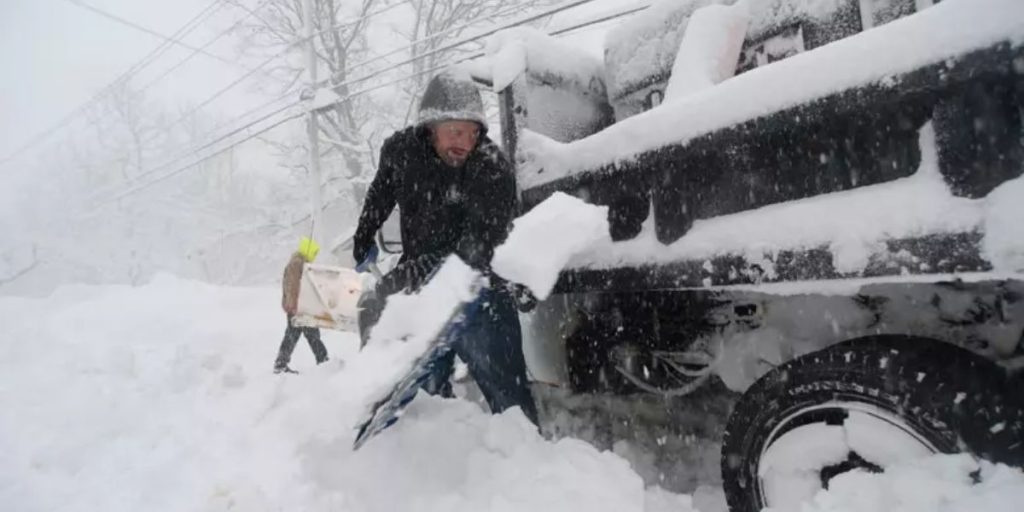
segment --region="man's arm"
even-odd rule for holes
[[[361,263],[366,257],[374,243],[374,237],[392,211],[396,203],[397,173],[392,161],[392,145],[386,142],[381,149],[378,170],[368,190],[353,241],[353,256],[356,264]]]
[[[494,248],[506,238],[512,219],[516,216],[518,203],[514,173],[511,165],[495,146],[480,149],[485,152],[478,164],[480,168],[471,170],[470,185],[467,189],[468,200],[464,230],[456,249],[458,255],[472,267],[483,270],[489,269]]]

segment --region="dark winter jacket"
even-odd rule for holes
[[[449,254],[455,253],[474,268],[487,269],[495,247],[504,240],[516,211],[516,185],[512,167],[496,145],[484,134],[463,166],[457,168],[446,165],[436,153],[431,143],[428,127],[420,125],[397,132],[386,140],[381,150],[378,171],[368,191],[355,235],[353,256],[356,262],[363,261],[374,242],[374,236],[397,203],[401,212],[400,222],[403,251],[402,262],[429,261],[429,267]]]

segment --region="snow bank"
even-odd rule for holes
[[[865,32],[745,73],[679,101],[664,105],[617,123],[594,135],[566,144],[543,140],[537,136],[523,137],[522,143],[530,157],[520,168],[520,182],[524,188],[534,187],[583,171],[596,169],[616,161],[630,160],[640,153],[670,144],[684,143],[696,137],[733,124],[786,109],[856,85],[877,82],[884,87],[900,87],[891,76],[958,56],[1006,40],[1024,42],[1024,3],[1017,0],[947,0],[916,14]],[[650,16],[658,12],[655,5],[644,13]],[[609,62],[610,82],[616,80]]]
[[[420,396],[410,405],[403,420],[356,453],[351,450],[352,426],[362,412],[363,375],[356,336],[323,331],[332,361],[317,367],[304,343],[296,349],[294,365],[302,375],[273,375],[270,370],[284,326],[277,288],[226,288],[161,276],[146,286],[66,287],[45,299],[0,298],[0,454],[0,501],[6,509],[22,511],[243,510],[247,511],[318,510],[373,512],[407,511],[686,511],[725,512],[712,501],[646,488],[624,459],[577,440],[545,441],[518,410],[491,416],[471,402]],[[981,483],[972,484],[969,474],[977,465],[965,456],[941,456],[891,467],[882,475],[851,474],[834,480],[830,491],[816,495],[810,510],[941,511],[1013,510],[1024,498],[1024,476],[1020,471],[981,462]]]
[[[523,511],[546,510],[630,511],[691,510],[668,505],[689,498],[646,489],[624,459],[576,440],[545,441],[518,410],[491,416],[471,402],[420,396],[408,409],[403,421],[357,452],[351,452],[352,427],[362,412],[368,357],[358,353],[356,336],[323,330],[332,361],[317,367],[303,341],[296,349],[293,365],[301,375],[272,375],[271,368],[285,324],[277,288],[225,288],[163,276],[142,287],[67,287],[45,299],[0,298],[0,454],[0,500],[5,509],[24,511],[246,510],[421,511]]]
[[[659,243],[654,232],[653,215],[649,215],[641,233],[634,239],[621,242],[603,241],[571,261],[571,267],[608,268],[704,259],[726,254],[744,255],[753,260],[764,260],[764,267],[771,273],[771,261],[775,252],[785,249],[806,249],[824,246],[830,247],[838,270],[852,274],[863,270],[872,255],[884,250],[880,243],[887,239],[945,233],[968,232],[982,228],[986,217],[986,200],[1003,205],[994,210],[1010,215],[1021,208],[1009,183],[1004,186],[1005,193],[991,199],[975,200],[952,196],[938,169],[933,127],[927,123],[920,132],[921,164],[913,176],[885,183],[768,206],[735,214],[697,221],[686,235],[669,245]],[[1020,239],[1013,240],[1010,234],[997,235],[991,245],[1005,248],[1020,247]]]
[[[685,96],[713,86],[734,75],[749,20],[746,5],[742,3],[734,6],[712,5],[699,9],[691,15],[689,27],[681,41],[664,95],[666,102],[676,100]]]
[[[590,205],[579,199],[560,192],[556,193],[513,222],[513,228],[506,241],[496,249],[492,262],[492,267],[498,275],[510,281],[526,285],[541,300],[547,298],[556,283],[559,273],[573,256],[586,250],[599,240],[610,239],[608,234],[607,207]]]

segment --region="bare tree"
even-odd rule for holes
[[[72,132],[65,144],[74,148],[74,164],[86,171],[87,182],[93,185],[108,186],[124,185],[146,170],[146,166],[151,164],[150,158],[156,158],[167,139],[164,126],[164,120],[159,108],[125,82],[118,83],[98,102],[85,112],[85,130]]]
[[[369,53],[366,38],[366,28],[371,19],[366,16],[381,4],[382,0],[364,0],[355,8],[340,0],[314,0],[313,28],[318,68],[328,76],[327,81],[341,98],[346,98],[320,113],[321,138],[326,144],[321,156],[337,156],[345,164],[332,169],[335,174],[340,173],[346,177],[355,177],[366,173],[370,167],[363,130],[371,116],[372,109],[366,108],[367,97],[347,98],[352,91],[347,82],[355,62],[366,59]],[[234,0],[233,4],[251,14],[246,23],[241,25],[242,45],[248,53],[271,54],[285,53],[286,57],[276,63],[270,71],[289,84],[299,84],[305,72],[303,54],[305,47],[302,6],[302,0],[286,0],[254,1]],[[304,148],[303,144],[279,141],[278,148],[287,155]],[[251,8],[247,4],[257,4]]]
[[[361,0],[357,6],[337,0],[313,0],[316,47],[319,70],[326,72],[327,84],[342,100],[321,113],[321,139],[326,143],[322,154],[330,161],[344,162],[341,168],[327,169],[325,183],[332,183],[339,179],[368,180],[374,172],[374,153],[387,133],[409,122],[430,71],[463,56],[481,51],[486,41],[480,40],[446,49],[455,42],[522,15],[524,10],[552,4],[557,0],[409,0]],[[303,52],[302,0],[233,0],[234,4],[252,14],[241,30],[244,50],[265,55],[291,51],[292,58],[281,60],[272,71],[289,83],[298,83],[303,75]],[[379,42],[370,40],[371,27],[392,26],[396,18],[409,25],[394,27],[395,35],[408,42],[386,53],[396,56],[386,60],[375,47]],[[409,77],[391,91],[387,102],[376,103],[371,94],[359,94],[365,89],[383,81]],[[365,80],[389,65],[388,60],[412,61],[407,66],[379,76],[376,80]],[[281,149],[285,154],[301,149],[302,144],[286,143]],[[403,12],[412,16],[393,17],[394,13]],[[389,14],[374,16],[386,9]]]

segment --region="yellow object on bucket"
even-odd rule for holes
[[[300,241],[298,252],[308,262],[312,262],[316,257],[320,249],[319,245],[314,241],[307,237],[302,237]]]

